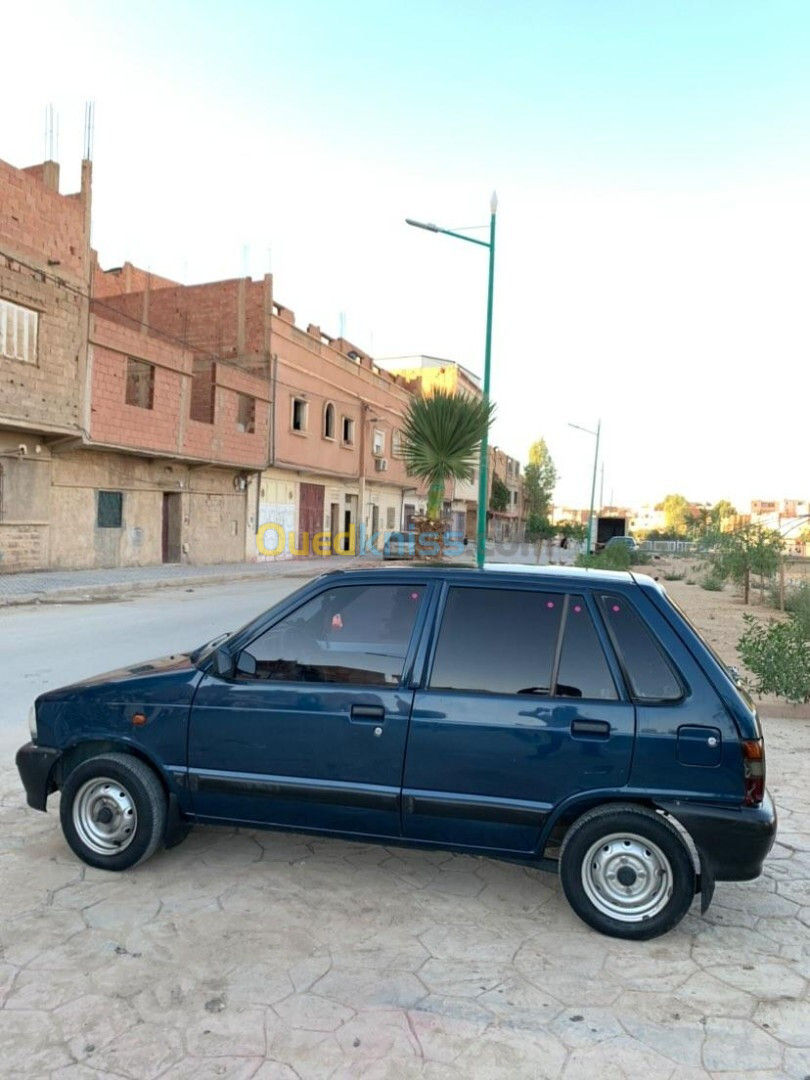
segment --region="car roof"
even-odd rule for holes
[[[538,579],[559,585],[569,584],[590,585],[606,584],[613,585],[635,583],[634,575],[627,571],[620,571],[564,566],[487,563],[480,569],[469,565],[448,563],[424,563],[416,561],[405,564],[393,562],[374,567],[349,567],[328,572],[322,577],[358,577],[371,574],[386,574],[394,578],[407,577],[412,580],[414,574],[434,578],[469,580],[471,575],[483,575],[488,581],[502,579],[505,583],[523,580],[537,583]]]

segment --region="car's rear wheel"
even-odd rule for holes
[[[574,911],[591,927],[610,936],[644,941],[667,932],[679,923],[691,906],[695,892],[695,870],[691,854],[675,827],[663,816],[641,806],[622,805],[600,807],[587,813],[573,824],[566,835],[560,855],[560,876],[565,894]]]
[[[166,822],[166,798],[160,782],[153,770],[139,759],[126,754],[111,753],[85,760],[75,767],[63,784],[60,805],[60,820],[65,838],[76,855],[90,866],[117,871],[128,869],[152,855],[162,840]]]

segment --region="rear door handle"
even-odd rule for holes
[[[350,714],[351,722],[360,723],[379,723],[383,721],[385,717],[385,711],[383,706],[354,704],[351,708]]]
[[[609,722],[600,720],[586,719],[574,719],[571,724],[571,735],[582,736],[605,739],[609,737],[611,728]]]

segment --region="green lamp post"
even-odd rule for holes
[[[587,553],[590,554],[592,550],[594,504],[596,479],[598,463],[599,447],[601,427],[601,418],[598,422],[596,431],[591,430],[576,424],[569,423],[568,426],[584,432],[595,437],[595,451],[591,490],[587,539]]]
[[[483,382],[483,399],[488,403],[490,395],[491,345],[493,309],[497,199],[497,195],[493,192],[490,203],[491,212],[489,230],[489,241],[485,241],[442,228],[434,224],[420,222],[406,218],[406,224],[429,231],[446,235],[487,248],[489,252],[485,354]],[[486,516],[488,485],[488,433],[485,433],[480,445],[480,456],[478,486],[476,565],[480,568],[484,565],[486,538]]]

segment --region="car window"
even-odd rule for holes
[[[658,701],[679,700],[683,695],[683,688],[671,665],[665,657],[655,638],[629,602],[619,597],[604,595],[601,599],[601,605],[607,625],[622,661],[634,697],[639,700]]]
[[[272,680],[380,685],[396,685],[400,680],[411,636],[424,591],[423,585],[365,585],[332,588],[311,599],[252,642],[245,651],[256,660],[256,671],[252,678]]]
[[[459,587],[450,589],[442,619],[430,679],[430,688],[475,691],[497,694],[529,694],[548,695],[559,628],[563,597],[558,595],[516,590]]]
[[[568,600],[560,658],[554,692],[556,696],[608,700],[616,700],[618,695],[609,667],[591,616],[583,598],[579,596],[570,596]]]

